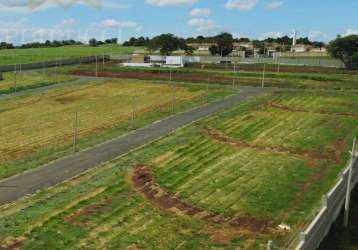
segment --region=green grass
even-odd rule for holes
[[[83,150],[108,140],[118,137],[131,131],[132,95],[137,97],[135,127],[140,128],[171,115],[171,102],[172,98],[171,89],[167,84],[154,83],[146,81],[130,80],[112,80],[100,81],[92,80],[85,83],[62,87],[44,92],[28,94],[24,96],[4,100],[0,100],[2,120],[0,120],[2,137],[0,138],[1,144],[0,149],[2,153],[0,157],[0,180],[43,165],[48,162],[73,153],[72,140],[74,116],[75,112],[79,112],[78,150]],[[177,84],[176,89],[176,112],[182,112],[203,104],[222,98],[233,93],[232,89],[226,89],[219,86],[208,89],[204,86],[187,84],[183,85]]]
[[[228,244],[217,240],[214,235],[225,230],[222,226],[206,222],[195,217],[183,216],[159,209],[132,188],[128,176],[134,164],[139,163],[145,164],[152,169],[156,182],[163,188],[176,193],[179,198],[194,206],[202,208],[229,218],[237,215],[266,220],[274,227],[281,223],[288,223],[293,229],[292,234],[302,227],[307,219],[316,213],[322,195],[332,187],[348,159],[348,149],[354,136],[358,135],[357,107],[358,103],[355,93],[293,92],[289,93],[278,93],[262,96],[195,123],[143,148],[137,150],[110,163],[104,164],[80,176],[0,209],[0,240],[8,244],[16,239],[22,240],[21,247],[25,249],[35,249],[47,247],[54,249],[77,249],[81,247],[88,249],[124,249],[130,246],[142,249],[209,249],[214,248],[237,249],[265,249],[268,240],[273,239],[276,246],[281,246],[292,235],[288,233],[260,233],[252,235],[241,232],[231,232]],[[231,141],[245,143],[240,146],[218,141],[203,130],[208,127],[226,135]],[[320,153],[330,155],[333,149],[339,160],[320,158]],[[292,111],[271,107],[271,103],[289,106]]]
[[[77,79],[77,77],[65,74],[61,74],[55,73],[55,68],[50,68],[52,69],[40,70],[23,71],[15,73],[13,72],[9,72],[3,73],[3,80],[0,81],[0,94],[6,94],[23,91],[23,90],[34,89],[45,86],[49,86],[63,82]]]
[[[125,47],[118,45],[107,45],[95,47],[81,45],[79,46],[68,46],[53,48],[42,48],[24,49],[20,49],[0,50],[0,65],[19,64],[31,63],[38,62],[54,60],[61,58],[62,59],[69,58],[86,56],[107,54],[111,53],[115,53],[126,54],[131,53],[140,48],[136,47]]]

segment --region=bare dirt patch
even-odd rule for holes
[[[27,239],[24,237],[21,237],[17,238],[2,245],[0,245],[0,250],[13,250],[21,248],[21,246],[25,243],[23,242]]]
[[[274,231],[272,224],[268,221],[247,216],[240,216],[238,215],[233,218],[226,218],[220,214],[216,214],[210,211],[205,210],[201,208],[195,207],[186,202],[182,201],[177,194],[166,190],[159,186],[155,181],[152,173],[149,167],[139,164],[138,163],[135,167],[130,179],[135,189],[139,192],[143,194],[145,198],[146,198],[163,210],[171,211],[179,215],[183,215],[192,216],[213,224],[220,225],[227,230],[235,233],[236,238],[238,233],[243,234],[266,234]],[[213,238],[219,238],[214,236],[218,234],[214,234]],[[232,234],[229,238],[234,238]]]
[[[110,77],[124,79],[128,79],[151,80],[169,80],[169,73],[151,72],[121,72],[117,73],[111,72],[99,72],[98,75],[100,77]],[[184,73],[172,73],[172,80],[177,81],[203,82],[206,82],[208,79],[208,75],[202,74],[197,74],[182,72]],[[211,75],[209,80],[216,83],[220,83],[224,84],[227,83],[231,83],[232,77],[221,76],[217,75]],[[95,72],[88,71],[82,70],[78,70],[71,73],[77,75],[86,76],[90,76],[95,77]]]

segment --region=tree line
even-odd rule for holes
[[[84,43],[79,41],[73,40],[60,40],[62,41],[57,40],[49,41],[51,40],[47,40],[44,42],[33,42],[27,43],[17,46],[13,45],[12,43],[2,42],[0,44],[0,49],[17,49],[38,48],[45,48],[58,47],[76,45],[84,45]],[[93,38],[89,40],[88,44],[91,46],[98,46],[108,44],[118,44],[118,38],[113,38],[102,41]]]
[[[252,42],[255,48],[258,48],[260,54],[264,54],[265,50],[265,43],[277,43],[279,46],[278,51],[290,51],[293,39],[287,36],[275,38],[267,38],[263,40],[252,40],[248,38],[234,38],[232,34],[228,33],[222,33],[215,36],[203,37],[205,36],[199,36],[195,38],[191,37],[184,39],[171,34],[162,34],[151,39],[147,37],[131,38],[126,42],[122,44],[125,46],[142,46],[147,47],[149,51],[158,51],[163,55],[169,55],[178,50],[183,50],[188,54],[192,54],[195,49],[187,45],[191,43],[211,43],[213,44],[209,49],[210,53],[213,55],[227,56],[231,54],[234,48],[234,42]],[[342,37],[338,35],[337,38],[331,41],[327,44],[317,41],[311,41],[308,37],[298,38],[297,40],[297,44],[309,45],[318,48],[326,47],[332,57],[342,60],[348,68],[358,68],[358,35],[353,35]]]
[[[164,34],[151,38],[142,36],[138,38],[133,37],[123,43],[123,46],[139,46],[146,47],[149,49],[168,47],[169,46],[163,46],[168,42],[173,42],[172,50],[169,48],[165,48],[162,50],[163,54],[167,54],[179,49],[183,49],[187,52],[191,52],[194,50],[187,44],[199,44],[208,43],[215,44],[210,49],[211,54],[227,56],[233,51],[233,43],[239,42],[248,43],[252,42],[255,48],[259,49],[259,53],[264,54],[265,47],[265,43],[277,43],[279,51],[289,51],[293,42],[293,38],[286,36],[275,38],[268,38],[261,40],[245,38],[234,38],[232,34],[225,32],[217,35],[204,37],[202,36],[183,38],[177,37],[172,34]],[[325,46],[325,43],[316,41],[312,41],[307,37],[297,38],[297,44],[311,45],[316,48],[321,48]]]

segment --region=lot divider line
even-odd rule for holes
[[[101,82],[99,81],[104,81],[103,79],[99,79],[83,77],[78,77],[77,79],[64,81],[65,82],[56,83],[40,87],[25,89],[27,90],[22,90],[15,93],[4,94],[0,94],[0,100],[6,100],[17,97],[25,96],[29,94],[37,93],[41,93],[46,91],[59,89],[65,87],[74,85],[79,84],[84,84],[88,82],[89,81],[96,81]]]
[[[62,182],[67,179],[74,177],[102,163],[113,160],[133,150],[155,141],[178,129],[215,113],[234,106],[251,97],[277,90],[268,88],[264,89],[251,87],[243,87],[240,93],[234,95],[191,110],[154,123],[149,126],[139,129],[134,132],[99,145],[90,149],[83,151],[65,158],[60,159],[32,171],[15,176],[0,182],[0,205],[11,203],[25,196],[30,195],[47,188]]]

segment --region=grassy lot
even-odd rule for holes
[[[268,240],[273,239],[276,245],[280,246],[315,213],[320,204],[321,196],[331,188],[345,165],[353,136],[358,134],[357,106],[358,100],[355,94],[346,93],[300,92],[272,94],[257,98],[179,130],[171,135],[112,162],[91,170],[80,176],[10,205],[0,207],[0,240],[4,247],[30,249],[48,248],[55,249],[137,249],[265,249]],[[277,226],[285,222],[293,228],[291,232],[280,231]]]
[[[83,149],[126,133],[130,130],[133,105],[135,110],[135,127],[141,127],[159,119],[170,116],[172,108],[173,90],[175,91],[176,107],[176,112],[181,112],[208,101],[216,100],[232,93],[232,91],[217,87],[208,88],[206,86],[178,85],[171,86],[163,84],[134,80],[107,80],[99,81],[93,80],[87,83],[64,87],[54,90],[13,98],[0,100],[0,112],[1,116],[0,123],[0,179],[4,178],[41,165],[46,162],[55,159],[71,152],[72,141],[76,111],[79,115],[79,149]]]
[[[281,73],[273,72],[267,72],[265,75],[265,86],[275,87],[307,89],[353,90],[358,91],[358,75],[346,74],[338,74],[313,73],[297,73],[285,72]],[[206,82],[209,77],[214,83],[233,84],[233,78],[235,78],[235,85],[261,86],[263,73],[261,69],[252,68],[252,71],[248,70],[239,70],[235,75],[232,70],[227,70],[220,68],[183,68],[179,69],[172,69],[172,78],[177,81]],[[100,67],[100,75],[105,76],[109,76],[122,78],[151,79],[169,79],[169,69],[163,68],[137,68],[121,67],[117,64],[113,63],[108,63],[105,67],[104,71]],[[79,74],[80,75],[95,75],[95,67],[92,63],[87,65],[73,66],[62,69],[63,72]],[[128,73],[133,73],[129,77]]]
[[[126,54],[131,53],[136,50],[141,48],[133,47],[125,47],[117,45],[107,45],[95,47],[82,45],[78,46],[67,46],[55,48],[44,48],[24,49],[20,49],[0,50],[0,65],[16,64],[20,64],[54,60],[58,58],[68,58],[86,56],[97,55],[105,53],[119,53]]]
[[[3,73],[3,80],[0,81],[0,94],[5,94],[22,91],[22,90],[38,88],[38,87],[47,86],[59,83],[76,79],[76,77],[66,74],[60,74],[56,73],[54,68],[43,70],[22,71],[17,73],[11,72]]]

